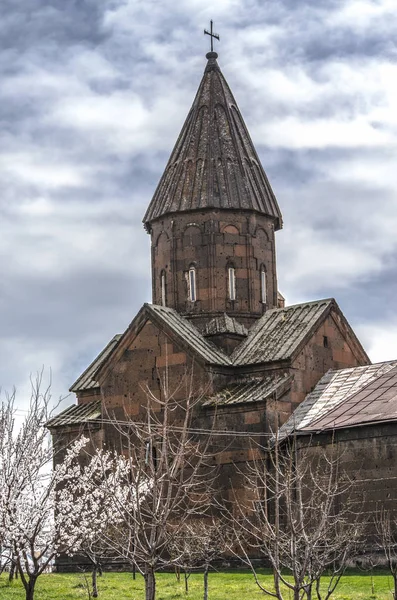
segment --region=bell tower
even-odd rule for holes
[[[218,53],[210,52],[206,55],[208,61],[194,101],[144,218],[145,227],[152,237],[152,279],[153,303],[168,306],[194,321],[202,330],[215,318],[221,318],[225,313],[237,323],[248,327],[268,309],[277,307],[277,280],[275,250],[275,231],[282,227],[282,217],[275,197],[235,100],[217,62]]]

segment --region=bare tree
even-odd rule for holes
[[[282,600],[286,597],[283,589],[291,590],[294,600],[305,598],[311,600],[314,596],[321,600],[326,600],[332,596],[346,567],[348,559],[355,553],[362,531],[360,520],[361,515],[353,510],[349,498],[352,488],[350,480],[340,471],[340,458],[334,446],[328,454],[314,448],[299,448],[296,438],[288,440],[281,446],[276,438],[274,446],[265,449],[256,447],[257,459],[248,465],[244,476],[247,493],[244,499],[237,498],[233,520],[242,558],[252,569],[257,585],[266,595]],[[273,571],[274,590],[266,586],[260,579],[253,564],[252,555],[262,555],[270,564]],[[327,588],[324,592],[320,584],[325,570],[332,571]],[[285,576],[286,571],[291,577]]]
[[[195,521],[189,521],[179,531],[177,536],[173,536],[171,548],[172,550],[172,563],[183,569],[185,582],[185,592],[188,593],[188,580],[193,569],[203,569],[204,573],[203,582],[203,599],[208,600],[208,578],[210,569],[213,567],[215,562],[220,560],[224,556],[228,549],[232,540],[231,531],[230,533],[228,524],[222,519],[214,516],[210,518],[205,518]]]
[[[107,541],[109,535],[108,526],[103,529],[97,530],[93,529],[94,536],[89,536],[82,540],[79,546],[78,559],[83,558],[89,562],[91,573],[91,580],[90,597],[96,598],[99,596],[98,587],[98,576],[103,576],[103,564],[108,564],[113,562],[116,558],[111,550]],[[77,552],[68,550],[68,554],[76,556]],[[85,573],[88,569],[87,567],[78,567]],[[84,581],[88,584],[88,580],[86,575]]]
[[[384,554],[389,570],[393,578],[393,599],[397,600],[397,518],[391,511],[381,508],[375,517],[375,523],[378,545]]]
[[[210,435],[199,435],[191,430],[194,414],[203,397],[203,392],[193,390],[193,374],[186,374],[177,389],[170,393],[166,379],[162,383],[161,398],[146,390],[146,404],[142,420],[134,421],[125,416],[124,423],[113,421],[120,435],[123,455],[118,458],[118,489],[127,491],[113,496],[114,508],[119,513],[121,521],[118,531],[119,545],[114,548],[131,566],[135,565],[144,577],[146,600],[154,600],[156,592],[156,570],[170,563],[170,548],[173,540],[189,520],[207,514],[212,503],[214,468],[209,464],[212,457],[209,452]]]
[[[184,581],[185,593],[188,594],[189,590],[189,579],[192,572],[196,566],[197,558],[197,546],[192,524],[186,523],[183,527],[179,528],[178,535],[172,535],[169,545],[170,561],[174,565],[178,583],[180,580],[180,570],[182,569],[184,576]]]

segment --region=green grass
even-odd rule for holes
[[[209,579],[209,600],[256,600],[262,598],[268,598],[257,587],[250,572],[246,571],[230,571],[232,572],[211,573]],[[386,573],[376,573],[373,577],[375,595],[372,595],[371,575],[366,573],[348,572],[343,578],[332,598],[336,600],[385,600],[391,598],[392,578]],[[50,574],[41,576],[38,581],[36,589],[36,600],[83,600],[88,598],[84,583],[84,578],[82,574]],[[136,581],[132,580],[132,575],[127,573],[106,573],[98,580],[99,598],[103,600],[144,600],[144,589],[143,578],[138,574]],[[157,575],[157,600],[177,600],[181,599],[198,600],[202,598],[202,575],[196,573],[191,575],[189,582],[190,591],[187,597],[184,592],[182,577],[180,584],[176,580],[174,574],[162,573]],[[8,585],[6,577],[2,576],[0,580],[0,600],[24,600],[24,590],[19,580]],[[269,572],[261,571],[261,579],[269,584],[272,580]],[[290,598],[286,592],[285,599]]]

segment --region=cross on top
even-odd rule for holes
[[[210,24],[210,31],[204,30],[204,34],[206,34],[210,36],[211,42],[211,52],[213,52],[213,39],[216,38],[219,42],[220,38],[219,34],[213,33],[213,22],[211,19]]]

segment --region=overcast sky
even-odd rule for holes
[[[334,296],[373,360],[397,359],[397,21],[395,0],[178,0],[2,0],[0,84],[0,384],[4,389],[19,388],[18,405],[26,403],[29,375],[44,367],[52,372],[54,395],[66,394],[69,386],[115,333],[123,332],[142,304],[150,299],[149,237],[140,223],[195,95],[205,66],[209,40],[202,32],[212,18],[222,41],[216,44],[221,68],[235,96],[284,214],[284,229],[277,234],[279,288],[289,304]]]

